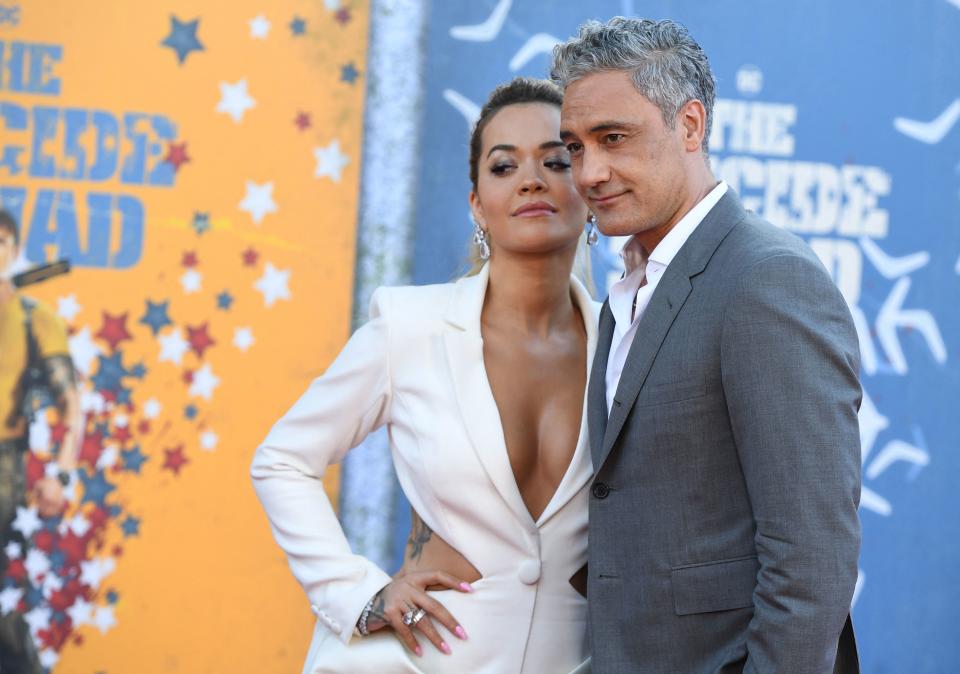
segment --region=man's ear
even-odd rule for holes
[[[701,149],[706,131],[706,111],[702,102],[696,98],[685,104],[678,113],[678,117],[683,133],[682,141],[686,151],[693,152]]]

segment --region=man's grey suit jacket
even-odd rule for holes
[[[587,398],[594,477],[590,500],[589,567],[589,619],[594,672],[601,674],[827,673],[859,671],[849,611],[857,574],[860,534],[858,514],[861,463],[857,414],[861,398],[858,341],[847,306],[822,264],[802,241],[745,211],[733,191],[728,191],[688,239],[663,275],[637,328],[608,419],[604,381],[614,323],[608,304],[601,311],[599,339]]]

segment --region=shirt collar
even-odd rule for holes
[[[649,263],[667,267],[690,236],[726,192],[728,187],[725,181],[721,181],[679,220],[669,231],[650,254],[646,258],[643,248],[635,236],[631,236],[623,247],[620,254],[625,268],[625,275],[629,275],[636,269]]]

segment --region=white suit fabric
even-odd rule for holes
[[[371,300],[370,321],[354,333],[338,358],[275,425],[255,454],[252,469],[255,488],[266,510],[277,542],[285,550],[293,573],[305,589],[318,620],[303,673],[338,672],[383,672],[564,673],[587,667],[586,601],[568,582],[587,560],[587,489],[592,473],[585,413],[573,459],[554,496],[538,520],[534,521],[523,501],[512,472],[498,410],[485,370],[480,318],[489,276],[488,265],[477,275],[449,284],[378,289]],[[388,629],[362,639],[353,628],[366,603],[391,577],[367,559],[352,553],[321,484],[324,471],[372,431],[386,423],[398,479],[415,512],[438,535],[458,551],[483,575],[470,594],[450,590],[431,592],[463,626],[470,638],[462,642],[434,621],[454,653],[446,656],[419,634],[424,656],[411,655]],[[588,370],[597,342],[597,305],[574,277],[570,289],[586,325]]]

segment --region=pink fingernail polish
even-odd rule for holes
[[[455,633],[460,639],[465,640],[468,638],[466,633],[464,629],[460,626],[458,625],[455,630]]]
[[[449,646],[446,642],[441,642],[441,650],[446,654],[450,655],[452,652]]]
[[[473,587],[469,584],[465,582],[460,584],[460,588],[467,592],[474,592]]]
[[[415,651],[414,651],[418,657],[422,657],[422,648],[418,645],[417,647],[416,645]]]

